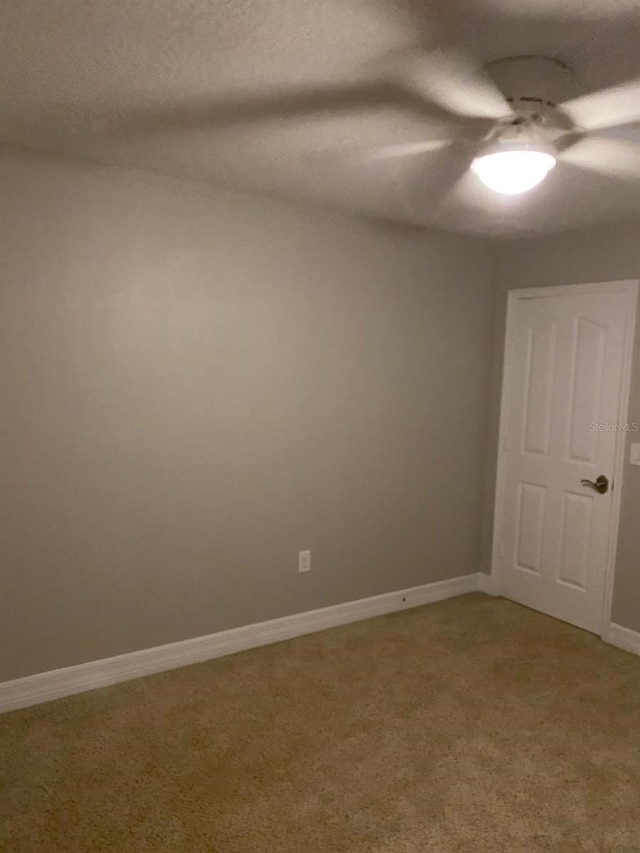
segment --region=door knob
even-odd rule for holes
[[[600,494],[604,494],[608,491],[609,487],[609,482],[608,478],[604,475],[599,475],[594,482],[587,479],[582,479],[580,483],[584,486],[588,486],[592,488]]]

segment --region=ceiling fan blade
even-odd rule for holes
[[[595,171],[608,176],[629,180],[640,180],[640,143],[594,136],[586,138],[559,154],[561,160],[575,166]]]
[[[462,177],[468,172],[473,156],[467,145],[453,144],[440,155],[436,155],[426,163],[419,161],[411,161],[411,165],[407,164],[403,180],[404,188],[413,220],[423,218],[426,212],[435,213],[446,221],[451,202],[451,196]]]
[[[452,140],[448,139],[434,140],[436,139],[419,142],[394,144],[386,146],[372,147],[368,149],[359,149],[364,155],[367,160],[371,161],[391,159],[414,156],[425,153],[442,150],[452,145]]]
[[[510,116],[513,110],[503,95],[482,69],[458,51],[451,49],[439,48],[429,51],[414,49],[404,53],[390,65],[391,78],[428,101],[456,115],[474,118],[497,119]]]
[[[416,95],[393,82],[378,78],[347,86],[315,88],[311,87],[300,89],[232,96],[215,100],[207,99],[153,109],[141,108],[126,114],[119,114],[113,117],[112,130],[116,133],[136,134],[159,132],[165,130],[184,130],[220,127],[224,128],[307,117],[324,113],[337,114],[353,110],[362,110],[404,106],[424,111],[424,102]]]
[[[597,130],[640,122],[640,79],[573,99],[562,104],[562,108],[578,126],[587,130]]]

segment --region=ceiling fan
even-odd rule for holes
[[[454,146],[466,148],[471,170],[485,186],[500,194],[515,195],[528,191],[542,182],[559,160],[599,171],[640,176],[640,128],[636,135],[620,133],[619,127],[640,123],[640,80],[575,98],[576,88],[571,69],[558,59],[535,55],[517,56],[492,61],[480,69],[473,68],[463,57],[451,51],[437,50],[430,53],[417,52],[399,66],[398,80],[456,118],[451,134],[420,143],[382,148],[373,156],[394,157]],[[602,130],[617,128],[606,137]]]
[[[492,61],[480,69],[458,51],[440,48],[429,50],[414,48],[373,64],[365,78],[355,85],[280,90],[179,106],[159,114],[137,112],[127,121],[120,116],[116,127],[127,135],[185,128],[223,127],[298,119],[320,114],[338,115],[362,110],[402,106],[433,121],[434,116],[444,120],[444,133],[408,143],[376,147],[363,154],[368,159],[387,159],[449,148],[462,157],[462,174],[470,168],[482,183],[499,194],[514,195],[528,191],[543,181],[559,160],[596,171],[640,179],[640,128],[628,127],[640,123],[640,79],[578,97],[572,71],[559,60],[543,56],[517,56]]]

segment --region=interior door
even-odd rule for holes
[[[496,526],[498,573],[501,595],[596,633],[600,634],[607,567],[607,553],[614,522],[612,500],[617,442],[627,425],[620,423],[620,411],[626,411],[625,364],[630,294],[627,282],[624,290],[599,285],[540,289],[519,294],[512,291],[507,332],[508,345],[505,369],[499,476],[500,496]]]

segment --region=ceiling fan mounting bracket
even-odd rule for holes
[[[493,61],[485,65],[485,71],[505,97],[516,108],[521,104],[525,106],[543,105],[552,108],[575,95],[575,87],[572,72],[562,61],[550,57],[531,55],[524,55],[505,58]]]

